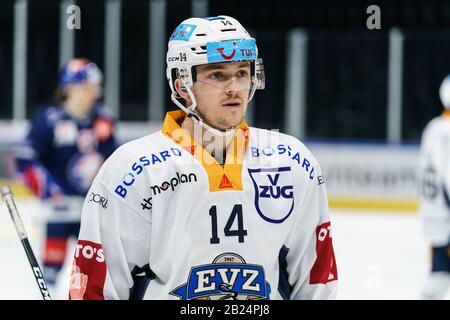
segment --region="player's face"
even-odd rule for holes
[[[217,129],[222,130],[230,129],[236,127],[243,120],[247,106],[251,83],[251,69],[249,60],[244,62],[226,63],[217,63],[197,66],[196,71],[197,77],[196,81],[192,87],[192,91],[197,101],[197,105],[196,110],[206,124]]]
[[[100,96],[100,88],[98,85],[89,83],[90,82],[86,82],[82,84],[81,85],[81,93],[82,97],[81,97],[86,105],[88,105],[93,106],[96,102],[97,100]]]
[[[74,85],[70,87],[68,93],[69,99],[75,100],[77,104],[80,109],[85,112],[89,112],[95,104],[97,100],[100,96],[100,88],[98,85],[86,82],[80,84]]]

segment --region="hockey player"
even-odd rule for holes
[[[292,136],[249,127],[244,119],[246,108],[256,89],[264,89],[264,72],[255,41],[236,19],[226,16],[205,18],[189,18],[179,25],[169,39],[167,57],[167,75],[173,101],[182,110],[167,113],[161,131],[123,145],[105,162],[88,193],[100,195],[108,204],[107,208],[86,199],[83,207],[82,222],[71,279],[70,295],[72,299],[201,299],[205,300],[300,299],[328,299],[336,296],[337,273],[333,250],[330,221],[325,186],[318,162],[307,148]]]
[[[101,72],[94,63],[84,59],[72,59],[61,70],[59,87],[56,92],[57,105],[46,108],[35,116],[26,139],[17,147],[16,162],[20,177],[35,195],[49,204],[49,215],[46,219],[46,235],[43,258],[44,276],[51,289],[57,289],[56,283],[59,272],[63,266],[69,238],[77,239],[78,235],[83,201],[92,182],[102,163],[117,148],[113,132],[115,124],[106,109],[96,103],[101,93]],[[107,207],[106,201],[93,194],[88,194],[89,201]]]
[[[450,286],[450,195],[450,74],[441,83],[439,92],[441,101],[445,109],[441,115],[431,120],[425,128],[421,140],[419,167],[420,197],[419,208],[423,226],[424,234],[431,247],[431,269],[422,293],[423,299],[443,299]]]

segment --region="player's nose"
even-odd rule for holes
[[[225,86],[225,93],[229,95],[230,95],[239,91],[240,89],[239,90],[240,85],[238,80],[234,77],[233,77],[228,81],[227,82]]]

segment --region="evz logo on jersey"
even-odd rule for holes
[[[294,200],[292,180],[292,173],[290,167],[282,167],[278,168],[270,168],[248,169],[249,174],[253,182],[255,190],[255,207],[258,213],[265,221],[273,223],[281,223],[289,217],[293,210],[294,206]],[[276,212],[273,211],[274,204],[273,200],[276,200]]]
[[[189,300],[193,299],[204,300],[269,300],[270,286],[265,280],[265,274],[263,266],[247,264],[242,257],[234,253],[224,253],[215,258],[212,264],[197,266],[192,268],[187,283],[184,284],[173,290],[170,294],[178,297],[183,300]]]

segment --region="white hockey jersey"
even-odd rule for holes
[[[419,204],[419,210],[423,223],[424,234],[428,238],[432,245],[439,246],[443,246],[448,244],[450,237],[450,130],[450,111],[444,111],[443,115],[430,121],[422,133],[420,153],[418,178],[420,199]]]
[[[293,137],[275,132],[248,127],[244,120],[237,129],[223,167],[179,126],[184,116],[184,111],[174,111],[167,114],[161,131],[123,145],[107,160],[96,177],[83,206],[82,221],[71,277],[70,299],[204,299],[208,300],[241,299],[335,299],[337,287],[337,271],[333,249],[328,204],[324,181],[317,161],[306,147]]]

